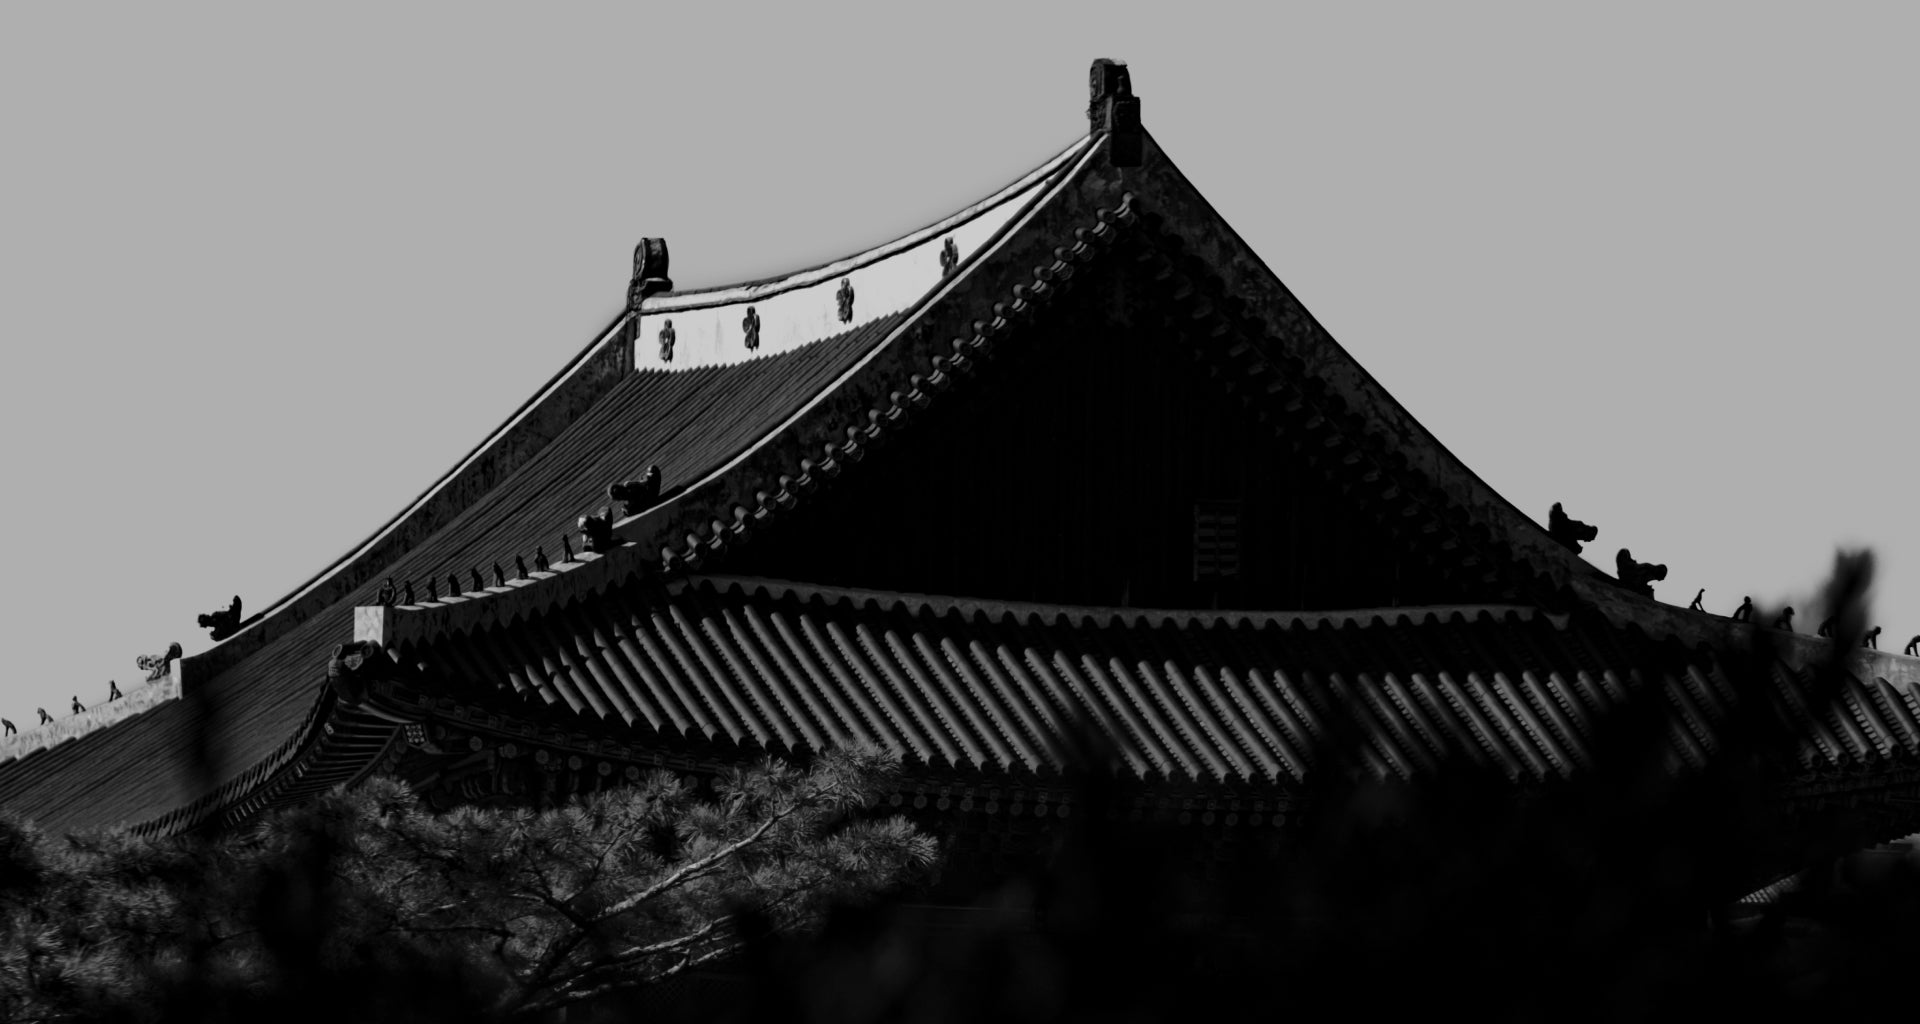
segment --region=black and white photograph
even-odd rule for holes
[[[1907,301],[1920,277],[1920,7],[1892,4],[1001,3],[34,5],[0,9],[0,365],[7,672],[0,679],[0,1022],[950,1022],[1887,1020],[1912,1015],[1920,930],[1920,498],[1912,454],[1920,347]]]

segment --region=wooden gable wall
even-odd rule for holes
[[[1209,374],[1189,343],[1158,328],[1154,286],[1139,275],[1084,285],[1006,343],[1013,358],[996,358],[953,399],[944,398],[734,560],[729,570],[841,586],[1099,606],[1294,609],[1352,608],[1512,599],[1501,587],[1442,575],[1415,545],[1432,543],[1399,508],[1367,508],[1324,470],[1311,465]]]

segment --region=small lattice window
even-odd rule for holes
[[[1240,574],[1240,526],[1242,515],[1241,501],[1233,500],[1198,501],[1194,507],[1193,572],[1195,582],[1235,577]]]

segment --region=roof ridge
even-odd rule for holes
[[[663,573],[669,578],[698,567],[707,551],[722,550],[796,503],[800,496],[864,457],[866,447],[882,443],[917,411],[970,372],[975,361],[990,358],[995,344],[1075,276],[1074,264],[1103,256],[1120,229],[1134,222],[1132,193],[1122,193],[1117,208],[1101,207],[1090,223],[1061,238],[1049,231],[1039,246],[1049,253],[1041,263],[1014,268],[1023,282],[1006,287],[989,283],[989,298],[965,306],[965,314],[991,315],[992,320],[973,320],[970,338],[953,338],[951,356],[933,355],[923,373],[898,374],[905,367],[877,362],[903,338],[924,339],[924,316],[972,278],[1087,168],[1100,147],[1089,148],[977,251],[974,260],[922,296],[909,311],[898,315],[888,335],[790,416],[725,463],[656,504],[611,523],[615,546],[587,572],[552,573],[532,588],[517,580],[511,589],[487,588],[488,595],[515,599],[358,609],[355,638],[388,644],[419,642],[449,631],[468,632],[531,615],[561,603],[603,591],[634,577]],[[825,400],[862,375],[879,380],[876,395],[890,395],[883,407],[870,408],[866,425],[848,425],[838,439],[819,446],[820,459],[801,457],[795,465],[769,447],[805,423],[813,427]],[[758,475],[753,486],[736,479],[754,459],[774,461],[780,471]],[[730,525],[712,514],[731,504],[734,520]],[[711,493],[730,483],[736,500]],[[688,512],[694,499],[704,499],[705,511]],[[661,544],[654,552],[640,551],[638,543]],[[925,358],[918,352],[904,362]],[[686,529],[684,541],[672,537]]]
[[[1097,141],[1093,135],[1083,135],[1024,175],[985,198],[922,227],[841,258],[771,276],[703,288],[660,293],[643,300],[643,313],[687,311],[769,297],[782,291],[824,282],[884,259],[949,232],[980,217],[1064,169],[1078,155]]]

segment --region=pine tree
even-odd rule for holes
[[[0,1017],[10,1020],[325,1019],[477,1019],[533,1016],[651,985],[729,956],[751,939],[809,928],[831,904],[864,900],[908,880],[935,858],[935,843],[903,820],[862,814],[886,786],[897,764],[873,752],[835,752],[801,769],[775,760],[721,774],[707,792],[666,772],[550,810],[467,808],[432,814],[398,780],[378,779],[295,810],[268,815],[245,833],[217,838],[144,839],[120,832],[61,838],[0,821]]]

